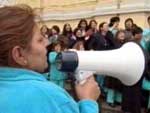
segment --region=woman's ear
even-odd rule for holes
[[[12,50],[12,57],[14,61],[18,64],[22,66],[26,66],[27,64],[27,60],[25,56],[25,52],[24,49],[19,46],[15,46]]]

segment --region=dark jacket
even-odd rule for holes
[[[109,31],[108,31],[106,35],[107,36],[103,36],[101,33],[101,32],[94,33],[90,38],[90,41],[88,45],[88,49],[99,50],[109,50],[114,48],[115,46],[114,38],[112,33]]]

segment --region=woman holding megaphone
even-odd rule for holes
[[[97,113],[99,112],[98,108],[98,104],[96,102],[97,98],[99,97],[100,91],[98,86],[94,79],[91,76],[88,80],[84,85],[76,85],[76,91],[79,99],[78,103],[64,90],[52,83],[46,80],[41,73],[48,67],[47,60],[47,48],[48,42],[47,38],[43,37],[40,32],[38,25],[35,20],[36,17],[34,13],[33,9],[26,5],[19,5],[17,6],[9,6],[0,8],[0,41],[1,48],[0,49],[0,98],[1,96],[0,103],[0,112],[3,113]]]

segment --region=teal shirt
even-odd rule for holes
[[[150,34],[150,29],[146,28],[148,29],[144,29],[143,32],[143,36],[148,36],[146,35]]]
[[[108,29],[110,30],[108,31],[111,31],[115,39],[115,36],[118,30],[117,29],[113,29],[112,27]]]
[[[58,53],[56,52],[50,52],[49,55],[50,71],[49,74],[50,72],[50,80],[64,80],[66,77],[66,73],[59,71],[56,66],[56,61],[55,60]]]
[[[141,42],[142,47],[146,50],[150,51],[150,29],[144,29],[143,32],[143,36]]]
[[[40,74],[29,70],[13,68],[0,68],[0,98],[1,96],[0,103],[0,113],[98,113],[98,106],[96,102],[91,100],[83,100],[78,102],[78,103],[73,100],[72,97],[70,97],[66,91],[54,84],[48,81]]]

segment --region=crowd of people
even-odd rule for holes
[[[48,50],[51,54],[55,54],[52,52],[58,53],[61,51],[65,51],[69,49],[84,50],[94,50],[98,51],[105,50],[111,50],[115,49],[120,48],[123,44],[131,41],[136,43],[141,46],[144,50],[146,54],[149,54],[150,50],[150,29],[142,29],[137,23],[136,24],[132,18],[127,18],[124,23],[124,29],[119,27],[120,19],[117,15],[111,18],[109,23],[105,22],[99,23],[95,20],[93,19],[88,22],[86,19],[81,19],[75,29],[72,29],[71,25],[68,23],[64,24],[63,28],[61,31],[58,25],[54,25],[50,28],[49,29],[46,25],[42,26],[41,31],[44,36],[48,38],[49,42],[50,46],[49,44]],[[118,104],[122,106],[122,111],[132,113],[141,113],[141,108],[145,106],[148,112],[149,108],[150,110],[150,105],[148,105],[148,103],[150,104],[149,96],[149,92],[150,88],[144,88],[142,87],[144,83],[148,87],[150,87],[149,83],[148,83],[150,79],[148,69],[146,69],[144,74],[140,81],[135,85],[131,87],[124,86],[119,80],[111,77],[105,76],[107,75],[96,76],[96,79],[98,83],[101,88],[102,93],[101,96],[103,96],[109,106],[114,107]],[[51,67],[50,74],[50,80],[53,81],[57,81],[62,82],[63,85],[60,85],[60,86],[64,88],[64,84],[67,78],[67,72],[63,77],[61,76],[56,76],[60,74],[55,74],[57,73],[64,74],[64,73],[57,70],[56,65],[54,70]],[[50,64],[53,68],[54,61],[50,59]],[[147,21],[150,26],[150,17],[148,17]],[[58,82],[57,85],[59,85],[60,84]]]
[[[0,113],[97,113],[102,112],[98,104],[102,104],[96,102],[98,98],[104,98],[110,107],[115,107],[116,104],[120,104],[122,109],[123,113],[141,113],[141,108],[145,108],[148,113],[150,109],[150,83],[149,62],[147,62],[145,71],[141,79],[134,85],[129,87],[121,83],[118,79],[110,77],[106,75],[96,76],[89,77],[84,85],[78,84],[74,84],[71,80],[72,87],[74,90],[75,95],[70,96],[65,90],[65,81],[72,79],[72,73],[66,73],[62,72],[57,69],[55,59],[58,53],[62,51],[68,51],[68,49],[75,49],[85,51],[85,50],[92,51],[111,50],[119,48],[125,43],[131,41],[136,43],[141,46],[147,55],[148,56],[150,49],[150,29],[144,29],[144,30],[135,23],[132,18],[127,18],[125,22],[125,29],[121,29],[119,26],[120,19],[117,15],[111,18],[109,23],[105,22],[99,23],[93,19],[89,22],[85,19],[81,19],[74,30],[69,23],[65,24],[61,31],[58,25],[54,25],[50,28],[45,25],[39,28],[34,11],[32,8],[26,5],[20,5],[16,6],[0,7],[0,46],[1,44],[0,54]],[[48,77],[43,76],[44,72],[48,72]],[[148,23],[150,26],[150,17],[148,17]]]

